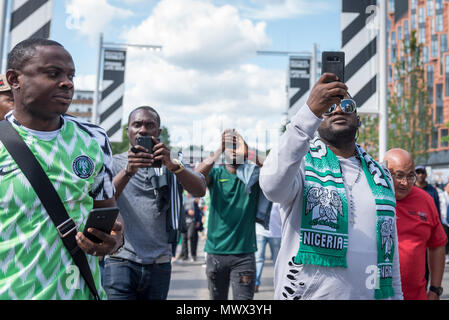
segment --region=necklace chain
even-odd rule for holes
[[[362,166],[360,162],[360,164],[358,167],[358,171],[357,176],[353,183],[351,184],[345,182],[347,182],[344,177],[343,172],[342,174],[342,178],[345,185],[348,186],[349,192],[349,209],[348,207],[349,215],[349,221],[353,226],[355,223],[355,216],[356,218],[355,210],[355,206],[352,193],[352,189],[359,181],[361,177],[362,170]],[[356,159],[360,160],[358,156],[356,156]]]

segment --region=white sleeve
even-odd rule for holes
[[[287,125],[286,131],[280,138],[279,143],[275,145],[264,162],[259,179],[260,186],[267,198],[272,201],[284,205],[292,201],[302,186],[303,182],[299,173],[303,159],[309,150],[309,142],[313,137],[323,119],[318,118],[310,109],[307,105],[304,105],[291,120],[291,123]]]

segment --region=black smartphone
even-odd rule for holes
[[[138,145],[142,146],[147,149],[148,149],[150,154],[154,153],[153,152],[153,150],[154,144],[151,136],[139,136],[141,137],[137,137],[136,142]]]
[[[90,228],[94,228],[104,232],[110,234],[113,226],[116,220],[119,213],[119,207],[109,207],[107,208],[96,208],[92,210],[89,214],[83,233],[87,238],[96,243],[101,243],[102,241],[87,231]]]
[[[136,141],[138,145],[142,146],[147,149],[148,149],[150,154],[154,153],[153,152],[154,143],[152,137],[150,136],[139,136],[141,137],[137,137]],[[158,160],[153,163],[152,167],[155,167],[160,168],[162,165],[162,161],[160,160]]]
[[[344,82],[345,57],[345,53],[341,51],[323,51],[322,54],[322,74],[326,73],[326,72],[335,74],[339,79],[339,81]]]

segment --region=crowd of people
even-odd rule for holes
[[[173,261],[198,261],[198,234],[205,229],[205,271],[210,300],[228,300],[230,287],[234,300],[251,300],[259,289],[267,243],[274,263],[274,299],[426,299],[439,300],[443,292],[442,281],[447,254],[449,184],[442,191],[428,184],[426,166],[417,165],[407,150],[393,148],[384,155],[384,164],[379,163],[357,143],[357,133],[362,127],[356,104],[349,94],[347,86],[330,73],[323,74],[311,90],[306,104],[293,116],[284,133],[265,159],[248,159],[248,143],[236,129],[225,129],[215,152],[194,168],[184,165],[181,153],[176,158],[160,138],[162,121],[156,109],[149,106],[137,106],[129,115],[127,129],[130,150],[113,156],[106,132],[100,127],[66,114],[73,96],[75,67],[70,53],[59,43],[43,39],[31,39],[19,43],[8,56],[8,71],[0,79],[0,115],[5,119],[0,126],[0,299],[81,299],[166,300],[170,286]],[[28,178],[17,157],[7,129],[30,151],[37,161],[63,205],[62,209],[69,217],[56,213],[34,180]],[[86,230],[101,241],[93,242],[82,231],[91,209],[118,207],[120,212],[110,233],[92,228]],[[140,137],[151,137],[153,147],[148,149],[138,143]]]

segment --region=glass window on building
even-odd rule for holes
[[[446,34],[441,34],[440,37],[440,54],[442,57],[443,53],[444,53],[448,51],[448,35]]]
[[[426,78],[427,84],[427,88],[428,102],[429,104],[433,104],[433,96],[434,78],[434,69],[433,65],[429,65],[428,67],[427,65],[427,80]]]
[[[425,37],[426,36],[425,31],[425,25],[424,27],[420,27],[419,30],[418,34],[419,42],[420,44],[424,44],[426,40]]]
[[[416,9],[417,7],[417,1],[419,0],[411,0],[411,9]]]
[[[436,1],[435,8],[437,10],[442,10],[443,8],[442,0],[436,0],[435,3]]]
[[[388,11],[389,13],[393,13],[396,11],[394,10],[395,4],[395,0],[389,0],[388,3]]]
[[[416,30],[416,16],[417,15],[413,14],[411,16],[411,28],[412,30]]]
[[[420,7],[418,11],[418,23],[420,24],[424,24],[425,22],[425,14],[424,7]]]
[[[436,35],[432,35],[431,40],[431,57],[433,58],[438,57],[439,52],[438,51],[438,36]]]
[[[431,141],[431,148],[437,149],[439,144],[438,141],[438,130],[437,128],[433,128],[432,130]]]
[[[428,46],[424,46],[423,49],[423,63],[428,63],[429,61],[429,50]]]
[[[409,38],[410,31],[409,28],[409,24],[408,20],[404,20],[404,26],[403,24],[404,32],[404,38],[407,39]]]
[[[436,18],[435,25],[435,31],[438,32],[442,32],[444,27],[443,20],[443,15],[441,14],[437,14],[435,20]]]
[[[445,96],[448,97],[449,97],[449,55],[446,55],[445,58]]]
[[[446,139],[448,138],[445,137],[448,137],[449,133],[449,129],[441,129],[441,144],[440,142],[441,147],[448,147],[449,145],[449,140],[448,142]],[[446,138],[444,139],[442,138]],[[445,142],[444,140],[446,140]]]
[[[436,84],[436,119],[435,117],[436,124],[442,124],[444,119],[443,112],[443,84]]]
[[[397,30],[398,36],[398,41],[401,41],[402,39],[402,28],[400,25]]]
[[[434,4],[434,0],[427,0],[427,16],[433,16],[434,6],[433,6]]]

